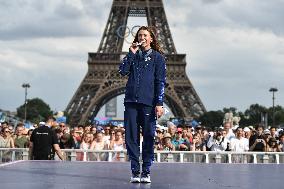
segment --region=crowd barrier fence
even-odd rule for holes
[[[243,152],[239,153],[239,152],[226,151],[222,152],[208,151],[155,151],[155,162],[190,163],[253,163],[251,164],[269,163],[280,164],[284,163],[284,152]],[[106,161],[110,162],[117,161],[128,161],[128,158],[126,150],[121,151],[109,150],[93,150],[71,149],[62,149],[62,152],[67,162],[68,161]],[[29,160],[29,148],[0,148],[0,163],[2,163],[20,160]],[[59,159],[56,155],[54,159]]]

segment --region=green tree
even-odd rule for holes
[[[249,122],[250,124],[249,117],[250,116],[246,116],[245,113],[241,112],[238,112],[238,114],[241,119],[239,123],[240,126],[249,126],[250,125]]]
[[[53,114],[48,104],[45,103],[42,99],[38,98],[33,98],[35,99],[31,99],[27,100],[27,120],[28,120],[34,123],[38,123],[38,122],[46,120],[47,118]],[[24,119],[25,110],[25,106],[24,104],[17,108],[17,116],[23,119]]]
[[[252,104],[245,112],[237,111],[237,108],[232,107],[228,108],[223,108],[223,110],[213,111],[206,112],[197,119],[202,122],[203,125],[210,127],[218,127],[222,125],[225,113],[232,112],[234,116],[239,116],[241,119],[239,123],[240,126],[245,126],[254,125],[254,126],[262,122],[261,117],[261,116],[267,114],[268,121],[268,125],[272,126],[273,107],[267,108],[264,106],[257,104]],[[284,126],[284,108],[280,106],[275,106],[275,126],[280,126],[278,125]]]
[[[274,110],[275,122],[275,126],[277,126],[283,124],[284,124],[284,108],[278,105],[279,106],[275,106]],[[272,126],[273,122],[273,109],[271,106],[268,110],[268,125]]]
[[[214,128],[215,127],[220,127],[218,126],[222,125],[224,116],[224,112],[223,112],[220,110],[216,111],[212,111],[206,112],[202,115],[200,116],[198,120],[201,121],[202,125],[204,125],[208,127]]]
[[[253,104],[251,105],[250,105],[249,109],[246,110],[244,114],[245,121],[244,119],[242,122],[242,124],[245,125],[256,125],[260,123],[261,123],[261,114],[264,113],[268,112],[268,109],[265,107],[258,104]]]
[[[231,108],[223,108],[223,112],[225,113],[232,112],[234,116],[235,115],[237,114],[237,108],[233,107],[229,107]]]

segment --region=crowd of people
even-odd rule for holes
[[[200,125],[194,128],[190,127],[177,126],[172,123],[168,123],[168,131],[157,129],[156,146],[157,150],[185,151],[225,151],[244,152],[248,151],[277,152],[284,152],[284,145],[283,147],[284,140],[284,134],[282,129],[278,129],[275,127],[270,127],[270,129],[265,129],[261,124],[255,127],[251,126],[247,127],[242,127],[234,126],[229,122],[225,122],[222,127],[220,127],[213,131],[211,128],[207,128]]]
[[[179,125],[176,125],[171,122],[167,122],[167,127],[156,127],[155,148],[157,150],[170,151],[228,151],[243,152],[248,151],[271,152],[284,152],[284,134],[283,129],[278,129],[275,127],[271,127],[268,129],[264,129],[263,125],[244,127],[238,127],[234,126],[229,122],[225,122],[222,127],[220,127],[213,131],[212,129],[199,125],[195,127]],[[88,126],[79,125],[72,128],[66,123],[56,123],[51,127],[57,134],[59,144],[61,149],[110,150],[116,150],[120,151],[126,149],[125,142],[125,131],[122,125],[115,126],[111,125],[100,126],[94,125],[86,125]],[[14,127],[5,122],[1,123],[0,148],[29,148],[29,139],[32,133],[33,129],[27,130],[21,122]],[[141,134],[140,143],[144,142]],[[39,125],[34,125],[35,129]]]

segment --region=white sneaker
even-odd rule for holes
[[[142,171],[140,182],[143,183],[151,183],[150,174],[146,173],[143,173]]]
[[[139,174],[133,174],[132,172],[132,175],[130,179],[130,182],[133,183],[140,183],[140,178]]]

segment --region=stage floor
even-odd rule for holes
[[[143,188],[148,189],[152,188],[159,189],[218,189],[226,188],[235,189],[233,188],[250,189],[283,188],[284,164],[203,164],[181,163],[155,163],[152,168],[151,180],[152,184],[137,184],[129,183],[130,173],[130,163],[108,162],[71,162],[49,161],[19,161],[0,165],[0,188],[4,189],[92,189],[134,189]]]

